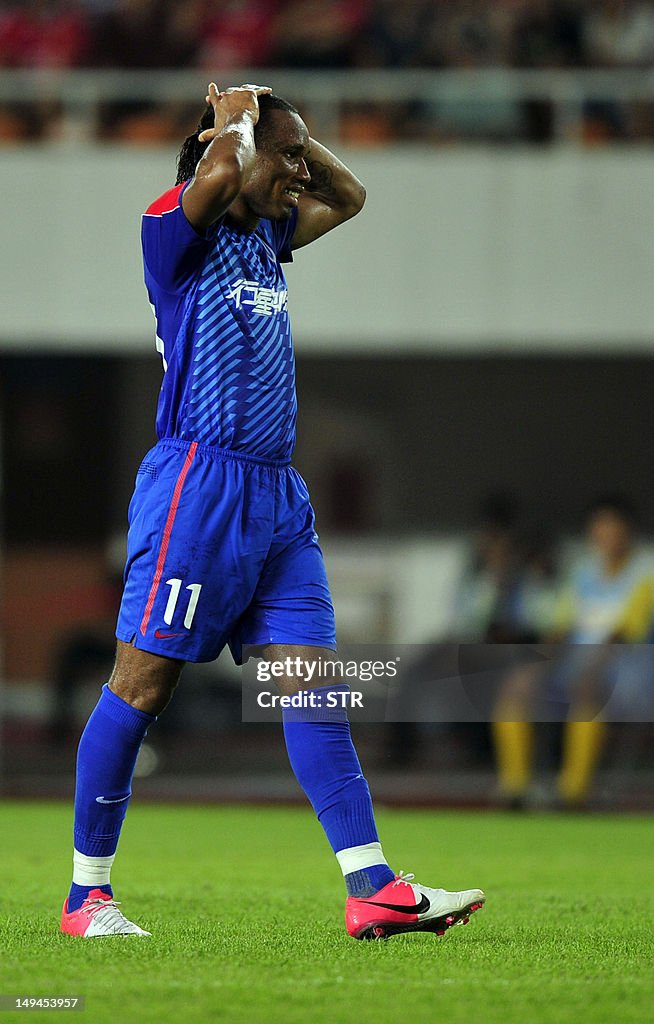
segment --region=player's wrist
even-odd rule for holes
[[[225,126],[231,124],[241,122],[249,122],[253,127],[259,119],[259,109],[254,110],[250,107],[243,106],[227,113],[225,122]]]
[[[200,142],[210,142],[236,129],[253,129],[258,119],[258,116],[253,116],[245,111],[236,111],[225,115],[220,125],[216,125],[213,129],[207,129],[198,136]]]

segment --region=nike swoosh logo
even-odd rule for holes
[[[366,904],[376,906],[400,913],[409,914],[418,914],[423,913],[430,909],[430,900],[422,893],[421,902],[413,906],[397,905],[378,902],[367,899],[365,901]]]
[[[157,629],[154,634],[155,638],[160,639],[165,639],[180,636],[184,634],[178,633],[164,633]]]
[[[96,797],[96,802],[103,804],[112,804],[128,800],[131,795],[130,793],[126,796],[121,798],[113,799],[107,799],[102,796]]]

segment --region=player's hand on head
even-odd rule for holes
[[[220,92],[215,82],[210,82],[206,102],[212,106],[214,111],[214,126],[201,132],[198,137],[200,142],[209,142],[219,134],[231,118],[245,112],[249,113],[255,124],[259,118],[258,96],[271,93],[271,88],[248,83],[238,87],[230,87]]]

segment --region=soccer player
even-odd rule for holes
[[[635,535],[636,515],[630,501],[619,494],[599,495],[589,511],[586,527],[589,550],[571,572],[554,612],[555,631],[549,638],[550,643],[562,645],[557,660],[517,668],[504,682],[494,716],[493,732],[497,758],[500,789],[509,806],[519,811],[527,804],[533,769],[534,729],[527,710],[535,705],[566,712],[561,768],[556,785],[561,807],[574,810],[586,804],[605,743],[608,725],[601,715],[604,704],[631,663],[636,668],[638,656],[612,645],[627,642],[643,643],[648,637],[652,570],[651,559],[638,548]],[[647,672],[647,656],[640,668]]]
[[[150,934],[126,919],[114,901],[110,873],[128,804],[135,762],[144,736],[170,699],[185,661],[213,661],[227,643],[239,664],[245,644],[260,647],[266,661],[310,661],[335,649],[334,614],[306,485],[290,463],[295,441],[296,404],[293,353],[282,262],[292,260],[292,253],[360,212],[366,193],[357,178],[323,146],[311,138],[295,107],[254,84],[221,91],[211,82],[203,119],[181,149],[176,184],[148,207],[141,226],[146,283],[157,321],[157,345],[165,368],[157,415],[158,442],[140,466],[131,505],[125,585],[118,621],[116,664],[81,738],[78,751],[74,833],[73,882],[62,912],[61,931],[74,936]],[[290,762],[323,827],[346,880],[346,927],[354,938],[379,938],[402,931],[443,931],[465,920],[485,901],[481,889],[453,892],[421,886],[387,866],[376,829],[370,794],[352,743],[346,711],[339,708],[315,714],[284,711],[284,731]],[[283,693],[305,689],[301,674],[279,680]]]

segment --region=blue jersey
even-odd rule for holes
[[[570,584],[562,599],[564,613],[568,608],[570,639],[572,643],[583,644],[604,643],[619,628],[629,601],[638,585],[651,576],[652,567],[649,559],[642,554],[634,553],[616,576],[608,576],[597,558],[585,559],[575,570]]]
[[[146,285],[157,323],[157,348],[163,357],[164,375],[157,411],[158,438],[172,437],[275,460],[289,460],[295,444],[296,404],[294,356],[287,304],[287,286],[280,263],[291,261],[291,240],[296,227],[297,209],[286,222],[260,221],[255,232],[246,233],[226,216],[202,233],[191,227],[180,202],[186,183],[170,189],[147,209],[142,222],[142,241]]]

